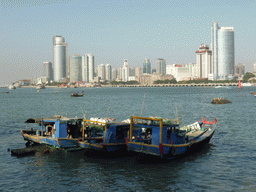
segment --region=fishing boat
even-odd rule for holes
[[[250,93],[254,96],[256,96],[256,93],[252,92]]]
[[[82,138],[79,142],[80,147],[89,150],[91,150],[103,152],[126,152],[127,148],[125,139],[127,136],[127,131],[129,130],[130,124],[128,123],[112,121],[106,121],[108,122],[100,121],[96,121],[84,119],[83,122],[83,127]]]
[[[80,94],[76,93],[72,93],[71,96],[72,97],[81,97],[85,94],[84,93]]]
[[[12,85],[7,88],[11,90],[15,89],[17,88],[13,85]]]
[[[36,87],[36,89],[45,89],[45,85],[43,84],[38,84]]]
[[[69,118],[61,116],[53,116],[55,117],[39,118],[35,118],[37,119],[32,118],[28,119],[25,123],[36,123],[39,125],[37,131],[32,128],[28,130],[21,130],[21,133],[24,139],[30,143],[44,144],[52,146],[59,148],[68,149],[74,149],[79,148],[78,139],[81,135],[81,131],[82,125],[83,120],[79,118]]]
[[[184,154],[189,151],[193,149],[197,149],[206,143],[208,143],[213,135],[217,125],[216,119],[213,120],[215,121],[209,122],[203,117],[201,121],[182,127],[180,127],[178,119],[167,119],[152,117],[139,117],[131,116],[130,125],[129,136],[126,140],[128,151],[132,151],[147,154],[158,156],[171,159],[177,156]]]

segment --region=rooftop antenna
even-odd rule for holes
[[[144,98],[142,105],[140,117],[142,116],[142,114],[144,103],[146,94],[145,93]]]

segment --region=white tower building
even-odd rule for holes
[[[70,82],[72,82],[81,81],[82,79],[82,57],[80,55],[76,55],[76,54],[70,57]]]
[[[202,44],[201,43],[200,48],[197,52],[196,50],[196,62],[197,60],[196,67],[196,77],[199,78],[207,78],[212,80],[212,79],[208,77],[212,77],[213,70],[212,61],[212,51],[210,51],[208,46],[204,44]]]
[[[66,46],[64,38],[61,36],[54,36],[53,39],[53,57],[54,81],[58,82],[62,81],[62,78],[66,77]]]
[[[232,79],[234,76],[235,51],[234,46],[234,28],[232,27],[220,27],[219,28],[218,23],[214,22],[212,25],[211,32],[211,38],[212,42],[211,45],[212,53],[213,75],[213,79],[216,80],[223,80]]]
[[[107,81],[111,81],[112,79],[112,66],[110,64],[106,64],[105,67],[105,77]]]
[[[101,79],[101,80],[105,80],[106,79],[105,76],[105,65],[103,64],[99,65],[98,66],[98,77],[102,78]]]
[[[122,80],[123,82],[127,82],[129,78],[129,73],[128,60],[126,59],[124,59],[124,64],[122,68]]]
[[[218,31],[218,75],[220,80],[229,80],[234,78],[234,65],[235,61],[234,38],[234,28],[232,27],[221,27]]]

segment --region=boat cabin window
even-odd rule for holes
[[[80,122],[68,122],[67,125],[67,130],[68,138],[76,138],[81,137],[81,126]]]

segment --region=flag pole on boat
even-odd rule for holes
[[[178,122],[179,121],[178,116],[178,114],[177,105],[175,101],[176,114],[176,118]]]

